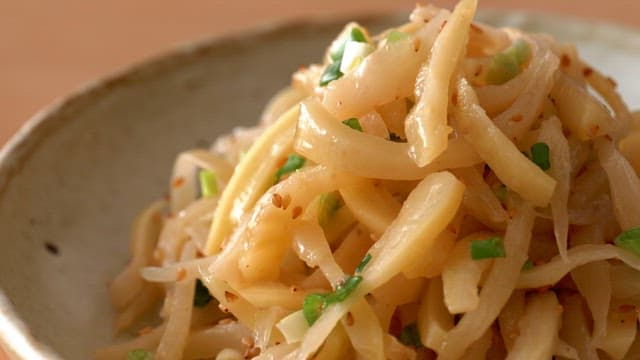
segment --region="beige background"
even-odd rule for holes
[[[171,48],[175,44],[252,27],[260,23],[313,16],[346,15],[365,12],[408,11],[414,6],[416,0],[324,0],[318,1],[296,0],[256,0],[252,1],[200,0],[0,0],[0,145],[4,144],[23,122],[44,106],[93,80]],[[535,1],[513,0],[481,0],[480,6],[484,8],[516,8],[551,12],[616,22],[640,27],[640,1],[632,0],[539,0]],[[451,7],[454,1],[438,0],[437,3]]]

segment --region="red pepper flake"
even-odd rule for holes
[[[413,43],[412,42],[413,46],[414,52],[418,52],[419,51],[421,46],[421,42],[418,38],[414,38]]]
[[[301,214],[302,216],[302,208],[299,206],[297,206],[293,208],[293,211],[291,211],[291,217],[293,220],[297,219]]]
[[[281,159],[280,160],[276,165],[277,168],[279,168],[283,166],[284,166],[287,161],[287,158],[286,157]]]
[[[185,181],[184,177],[178,177],[173,180],[171,185],[173,188],[177,188],[181,187],[184,183]]]
[[[286,210],[290,204],[291,202],[291,198],[289,194],[284,194],[286,195],[282,196],[282,204],[281,208],[284,210]]]
[[[354,322],[354,318],[351,312],[349,312],[346,314],[345,321],[347,326],[353,326]]]
[[[568,55],[563,53],[561,56],[561,63],[560,61],[561,67],[569,67],[571,64],[571,60],[569,56]]]
[[[510,120],[513,122],[519,122],[523,120],[523,115],[521,114],[516,114],[512,116]]]
[[[271,203],[272,201],[273,206],[277,208],[281,208],[283,199],[282,198],[278,193],[274,193],[272,196]]]
[[[219,309],[224,313],[229,313],[229,309],[220,303],[218,306]]]
[[[600,129],[599,125],[595,124],[589,128],[589,136],[592,137],[596,137],[598,134],[600,130]]]
[[[476,68],[475,73],[474,71],[474,76],[477,77],[481,74],[483,70],[483,67],[480,63]]]
[[[584,68],[582,72],[585,77],[589,77],[593,72],[593,70],[592,68],[587,66],[587,67]]]
[[[447,24],[447,20],[444,20],[440,26],[439,32],[443,30],[443,29],[446,25]]]
[[[457,106],[458,101],[457,100],[458,95],[457,91],[454,91],[451,96],[451,103],[455,106]]]
[[[289,290],[291,291],[289,292],[295,293],[299,290],[297,286],[293,285],[291,286],[290,286]]]

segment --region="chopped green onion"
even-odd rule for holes
[[[335,50],[330,52],[330,57],[333,62],[338,62],[342,59],[347,41],[354,41],[358,42],[369,43],[365,35],[362,30],[354,26],[350,31],[348,39],[346,36],[341,36],[344,40],[340,44]]]
[[[355,276],[346,276],[344,282],[335,289],[333,293],[327,295],[326,300],[327,304],[344,301],[355,289],[362,280],[362,276]]]
[[[207,305],[213,298],[209,292],[208,288],[204,285],[200,279],[196,279],[195,291],[194,292],[193,305],[197,307],[203,307]]]
[[[303,305],[303,314],[307,322],[310,326],[320,317],[326,305],[326,295],[322,294],[313,293],[308,295],[304,298]]]
[[[526,271],[532,269],[534,267],[534,263],[529,259],[527,259],[527,260],[523,265],[521,270],[524,271]]]
[[[327,66],[325,70],[320,79],[319,86],[325,86],[331,82],[340,78],[344,75],[340,70],[341,61],[339,60]]]
[[[497,198],[501,201],[505,201],[507,197],[508,193],[508,189],[505,184],[500,184],[500,185],[494,188],[493,191]]]
[[[357,118],[350,118],[341,122],[346,125],[355,130],[362,132],[363,130],[359,121]]]
[[[347,44],[347,41],[353,41],[367,43],[369,42],[363,31],[356,27],[352,27],[348,37],[343,33],[337,38],[343,39],[341,43],[337,47],[333,48],[329,55],[332,61],[336,62],[342,60],[342,56],[344,53],[344,49]]]
[[[404,139],[395,133],[394,132],[390,132],[389,135],[389,140],[394,142],[398,142],[402,143],[407,142],[407,141],[408,140]]]
[[[126,360],[153,360],[154,356],[152,352],[146,350],[140,349],[135,349],[137,350],[128,351]]]
[[[386,39],[388,43],[392,43],[404,40],[409,38],[409,35],[403,32],[402,32],[395,30],[391,30],[387,35]]]
[[[549,158],[549,146],[543,142],[532,144],[531,149],[531,158],[534,163],[543,170],[548,170],[551,166]]]
[[[355,289],[362,280],[362,276],[347,276],[344,281],[344,283],[338,286],[332,293],[324,294],[313,293],[306,296],[303,302],[303,314],[309,325],[312,325],[321,315],[324,309],[331,304],[344,301]]]
[[[364,269],[371,259],[372,257],[373,256],[369,253],[368,252],[360,263],[356,268],[355,270],[355,274],[358,274],[362,273]]]
[[[277,183],[281,180],[283,176],[296,171],[304,166],[306,159],[303,157],[296,154],[290,154],[287,159],[286,163],[276,172],[276,179],[275,183]]]
[[[640,227],[635,227],[623,232],[615,238],[614,242],[616,246],[632,252],[636,255],[640,257]]]
[[[214,196],[218,194],[218,189],[217,180],[214,172],[204,169],[199,172],[199,177],[201,192],[202,197],[206,198],[209,197]]]
[[[353,27],[351,31],[350,38],[352,41],[361,42],[365,43],[368,42],[366,37],[362,30],[356,27]]]
[[[401,331],[399,338],[400,342],[405,345],[410,346],[416,348],[422,348],[423,346],[421,341],[419,332],[416,323],[412,323],[404,327]]]
[[[500,85],[512,79],[520,73],[520,67],[527,61],[530,56],[530,48],[528,43],[523,40],[517,40],[509,47],[493,56],[487,70],[486,77],[486,83],[494,85]]]
[[[500,237],[492,237],[492,238],[481,240],[475,240],[471,241],[471,245],[470,250],[472,259],[476,260],[492,258],[505,257],[506,253],[501,240]]]
[[[515,60],[518,65],[522,65],[530,58],[531,52],[529,44],[524,40],[520,39],[515,41],[512,45],[503,51],[504,54],[511,57]]]
[[[333,192],[320,195],[318,206],[318,221],[321,226],[326,226],[331,220],[337,211],[342,205],[342,202],[338,192]]]

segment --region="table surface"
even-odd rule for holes
[[[223,0],[193,0],[186,2],[175,0],[154,1],[150,0],[106,0],[96,1],[74,0],[42,1],[36,0],[0,0],[0,145],[4,144],[21,125],[41,108],[87,83],[184,42],[236,31],[267,22],[316,16],[346,15],[368,12],[410,11],[416,0],[325,0],[321,1],[279,0],[227,1]],[[640,28],[640,1],[632,0],[600,1],[592,0],[481,0],[480,8],[523,9],[549,12],[620,23]],[[436,4],[451,7],[455,2],[450,0],[436,0]],[[0,350],[0,360],[5,359]]]

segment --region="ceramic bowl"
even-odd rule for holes
[[[136,212],[165,193],[174,156],[180,151],[195,147],[206,147],[212,140],[236,126],[255,123],[264,104],[275,91],[288,83],[292,72],[300,65],[317,61],[343,22],[308,22],[266,27],[247,33],[184,47],[89,86],[49,107],[30,120],[0,153],[0,341],[13,357],[24,359],[88,359],[94,350],[113,341],[112,312],[108,300],[106,284],[127,262],[129,227]],[[492,22],[551,32],[563,39],[577,42],[585,57],[606,72],[620,79],[621,89],[631,104],[640,105],[640,87],[631,80],[640,78],[640,69],[632,60],[640,58],[640,35],[632,30],[604,24],[594,25],[582,21],[524,13],[484,13],[481,17]],[[404,18],[366,19],[365,25],[378,29]]]

